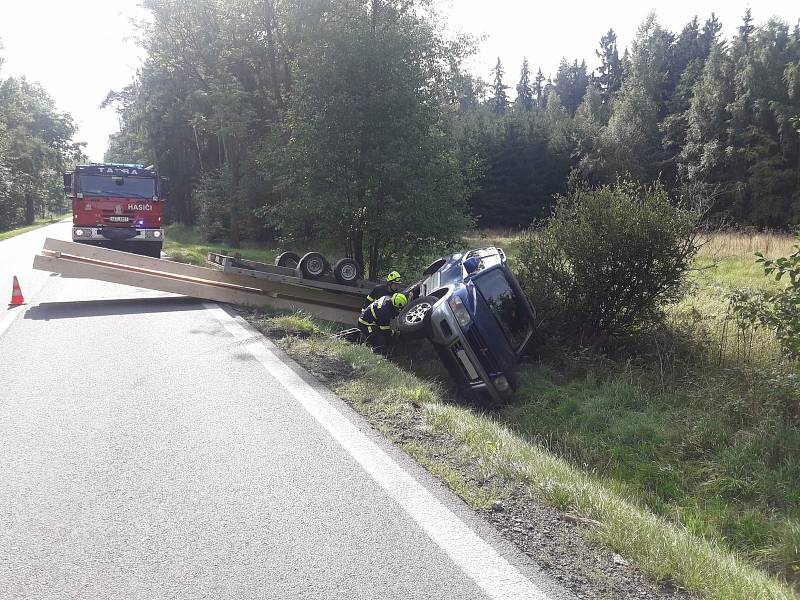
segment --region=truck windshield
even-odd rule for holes
[[[79,191],[86,196],[110,196],[132,198],[145,198],[152,199],[155,195],[155,179],[147,178],[114,176],[82,175],[79,181]]]
[[[522,300],[513,290],[501,270],[497,269],[488,272],[479,277],[475,278],[474,282],[505,334],[512,348],[518,353],[527,340],[530,327],[530,315]]]

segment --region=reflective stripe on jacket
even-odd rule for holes
[[[377,285],[367,296],[364,303],[364,308],[368,307],[371,303],[385,296],[391,296],[392,292],[389,288],[389,284],[387,283]]]
[[[383,296],[362,310],[358,323],[368,327],[376,327],[382,330],[390,330],[390,325],[391,319],[395,317],[398,311],[392,303],[390,296]]]

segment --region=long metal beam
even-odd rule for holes
[[[34,269],[60,273],[66,277],[87,278],[229,303],[284,310],[303,311],[323,319],[346,324],[355,324],[360,306],[358,297],[310,289],[302,286],[277,283],[246,276],[230,274],[211,269],[80,244],[65,242],[47,238],[42,254],[35,256]]]

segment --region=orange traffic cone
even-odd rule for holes
[[[10,307],[17,306],[25,304],[25,301],[21,291],[17,276],[13,276],[13,281],[12,296],[11,301],[9,304]]]

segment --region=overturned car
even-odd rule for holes
[[[501,406],[513,395],[518,383],[517,366],[523,351],[533,336],[535,323],[535,311],[508,266],[505,253],[499,248],[489,247],[438,259],[425,270],[423,279],[407,290],[414,298],[398,315],[398,327],[405,337],[428,338],[457,385],[461,394],[476,404],[491,407]]]

